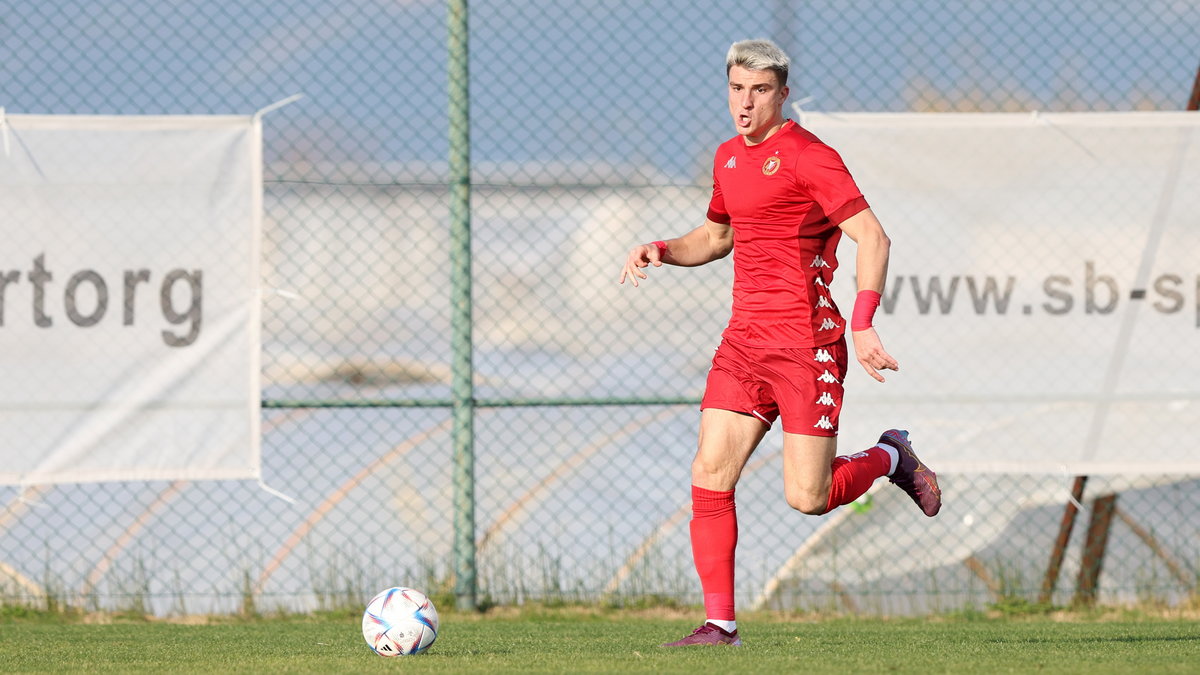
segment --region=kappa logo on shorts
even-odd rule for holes
[[[736,168],[736,156],[731,156],[728,160],[723,168],[732,169]]]
[[[823,331],[830,330],[837,328],[838,324],[829,318],[825,318],[822,322],[818,328],[819,331]]]
[[[827,268],[832,267],[819,255],[814,257],[813,261],[810,266],[810,268],[814,267],[819,268]]]
[[[819,276],[814,279],[814,286],[822,287],[828,290],[829,288],[828,284]]]
[[[815,428],[819,428],[828,430],[832,430],[834,428],[828,416],[822,416],[813,426]]]
[[[831,362],[834,360],[828,350],[823,348],[818,348],[814,356],[814,360],[819,363]]]
[[[819,397],[815,403],[817,405],[824,405],[834,407],[836,407],[836,403],[835,401],[829,392],[823,392],[821,396]]]
[[[823,374],[815,379],[819,381],[827,383],[837,383],[840,381],[835,377],[826,369]]]
[[[816,305],[817,308],[825,307],[826,308],[832,308],[833,306],[829,299],[824,296],[818,296],[818,301]]]

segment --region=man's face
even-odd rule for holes
[[[750,70],[740,66],[733,66],[729,71],[728,91],[730,112],[738,134],[742,135],[751,145],[761,142],[775,125],[783,122],[782,107],[788,93],[788,88],[779,86],[776,75],[770,70]]]

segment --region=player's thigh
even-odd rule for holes
[[[790,506],[805,512],[822,512],[826,506],[832,479],[831,465],[837,450],[837,437],[794,434],[785,432],[783,448],[785,495]]]
[[[745,464],[769,428],[763,421],[754,416],[716,408],[707,408],[702,411],[697,454],[692,465],[692,484],[708,489],[724,491],[733,489]]]
[[[847,363],[847,347],[844,339],[821,347],[773,350],[765,359],[770,366],[766,380],[779,407],[782,428],[785,433],[819,436],[836,436],[844,392],[843,382]]]

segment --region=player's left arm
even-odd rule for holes
[[[886,352],[872,324],[872,319],[885,285],[890,253],[890,240],[876,216],[868,207],[838,224],[840,229],[857,244],[856,267],[858,293],[851,322],[851,333],[857,359],[871,377],[883,383],[884,379],[879,370],[899,370],[898,362]]]

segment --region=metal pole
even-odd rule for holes
[[[1093,500],[1091,518],[1085,539],[1084,547],[1073,604],[1077,606],[1093,606],[1098,596],[1100,577],[1113,515],[1116,508],[1117,494],[1108,494]]]
[[[1047,605],[1052,601],[1056,588],[1062,564],[1076,520],[1083,495],[1087,476],[1080,475],[1075,477],[1071,493],[1071,498],[1065,506],[1058,535],[1054,545],[1038,599],[1039,603]]]
[[[468,0],[448,0],[448,63],[451,279],[453,478],[455,594],[457,609],[472,610],[477,609],[477,590],[474,499],[472,323],[470,220],[470,150],[468,40]]]
[[[1190,111],[1200,111],[1200,68],[1198,68],[1192,91],[1186,109]]]

